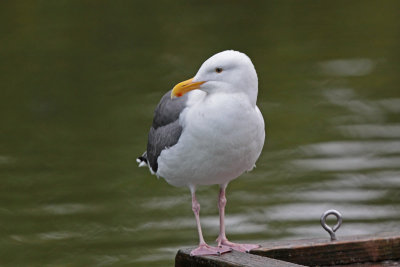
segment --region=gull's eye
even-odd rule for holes
[[[224,70],[223,69],[218,67],[214,70],[218,73],[220,73]]]

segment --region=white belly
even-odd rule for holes
[[[158,168],[157,175],[165,178],[168,183],[177,186],[206,185],[215,184],[225,184],[241,175],[245,171],[252,169],[261,152],[264,142],[265,135],[263,118],[257,107],[252,107],[244,95],[222,94],[205,98],[202,102],[189,107],[181,114],[180,121],[183,126],[183,132],[177,144],[161,153],[158,159]]]

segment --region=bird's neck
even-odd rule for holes
[[[252,106],[255,107],[256,105],[258,93],[258,90],[253,90],[255,91],[252,91],[247,94],[249,99]]]

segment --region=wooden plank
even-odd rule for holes
[[[188,248],[179,250],[176,256],[175,261],[175,267],[297,267],[302,266],[295,264],[291,263],[250,254],[248,253],[243,253],[235,251],[225,253],[220,256],[190,256],[190,251],[194,248]]]
[[[334,241],[323,239],[299,240],[263,243],[261,248],[255,249],[250,252],[253,254],[309,266],[334,265],[338,265],[367,262],[375,262],[379,261],[400,259],[400,233],[385,233],[372,236],[352,236],[340,238]]]
[[[399,267],[400,265],[400,261],[394,261],[388,260],[390,261],[374,262],[358,263],[346,265],[335,265],[331,267]]]

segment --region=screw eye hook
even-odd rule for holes
[[[339,229],[342,223],[342,215],[336,210],[328,210],[322,214],[320,221],[322,226],[330,235],[332,241],[335,240],[337,240],[335,232]],[[327,225],[326,220],[329,215],[334,215],[337,219],[337,223],[331,229],[331,227]]]

